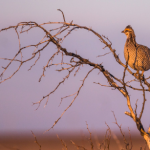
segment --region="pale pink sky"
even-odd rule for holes
[[[99,33],[108,36],[121,59],[124,62],[123,50],[126,37],[120,32],[129,24],[134,28],[137,38],[137,42],[150,47],[150,20],[149,16],[150,12],[150,1],[143,2],[141,1],[128,1],[104,1],[70,0],[43,0],[21,1],[17,0],[13,1],[10,0],[0,1],[0,21],[1,19],[0,29],[16,24],[22,21],[36,21],[37,23],[41,23],[51,21],[62,21],[63,19],[61,13],[56,9],[61,9],[65,14],[67,23],[73,21],[74,23],[90,27]],[[55,88],[58,83],[62,80],[65,74],[56,72],[57,67],[46,70],[46,76],[39,84],[38,79],[42,73],[42,69],[48,59],[57,48],[51,44],[42,55],[41,59],[31,71],[27,71],[33,62],[24,65],[21,69],[12,79],[0,84],[0,132],[5,131],[14,131],[21,130],[25,131],[36,130],[40,130],[44,131],[51,127],[64,110],[70,103],[73,97],[71,98],[65,99],[60,107],[58,106],[62,97],[76,92],[86,74],[91,69],[88,65],[80,71],[76,78],[73,76],[53,94],[50,96],[48,104],[44,109],[44,107],[46,100],[44,100],[39,109],[35,112],[36,106],[32,106],[32,102],[36,102]],[[134,131],[136,127],[132,119],[125,115],[124,112],[128,110],[125,99],[118,91],[96,85],[92,82],[100,82],[103,84],[107,84],[105,79],[102,74],[98,75],[98,71],[94,71],[89,77],[81,91],[78,97],[55,127],[54,130],[64,131],[65,130],[76,130],[74,131],[86,130],[86,120],[88,123],[90,128],[94,130],[103,130],[106,128],[105,121],[114,130],[119,130],[114,123],[113,125],[114,119],[111,111],[114,111],[119,122],[125,131],[129,128]],[[117,77],[121,78],[123,73],[123,68],[117,64],[111,54],[105,57],[100,58],[96,58],[97,55],[103,54],[110,51],[108,49],[104,50],[102,49],[104,45],[102,45],[97,37],[93,36],[90,32],[78,30],[71,34],[70,38],[66,39],[62,45],[70,51],[77,50],[78,54],[94,62],[101,63],[103,62],[104,67]],[[12,58],[18,49],[17,38],[13,30],[9,30],[0,33],[0,57],[5,57]],[[29,35],[22,37],[22,46],[23,46],[36,41],[42,38],[42,33],[35,29],[29,40]],[[145,129],[147,129],[150,123],[149,112],[150,114],[149,108],[150,104],[149,99],[150,94],[147,92],[147,104],[142,119]],[[133,108],[136,100],[139,99],[139,109],[142,102],[142,93],[138,93],[135,91],[128,90],[131,94]],[[11,74],[17,65],[15,64],[6,72],[6,76],[4,78]],[[6,62],[0,60],[0,66],[5,66]],[[148,76],[150,71],[147,71],[144,76]]]

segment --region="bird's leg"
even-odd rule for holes
[[[138,69],[136,73],[134,73],[135,78],[140,79],[143,81],[144,81],[144,72],[143,70],[141,74],[140,74]]]
[[[136,73],[134,73],[135,78],[139,79],[140,78],[139,71],[138,69]]]
[[[144,80],[144,71],[142,71],[141,77],[140,77],[143,82]]]
[[[134,76],[138,79],[142,79],[140,80],[144,81],[144,72],[143,70],[141,75],[139,72],[139,71],[138,69],[136,73],[134,73]]]

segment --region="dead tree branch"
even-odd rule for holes
[[[45,74],[46,69],[52,66],[60,65],[61,69],[57,70],[58,72],[63,71],[68,71],[68,73],[63,79],[63,80],[58,83],[54,90],[49,93],[36,103],[32,103],[38,105],[37,109],[43,100],[47,99],[45,106],[48,104],[49,96],[53,93],[69,78],[72,73],[74,73],[74,77],[81,69],[81,66],[88,66],[92,68],[87,74],[83,80],[81,85],[75,94],[74,98],[70,104],[64,111],[58,119],[56,120],[51,128],[46,131],[48,131],[56,125],[63,115],[72,105],[75,100],[79,94],[84,83],[88,76],[94,69],[100,71],[103,75],[103,76],[108,82],[106,86],[111,87],[118,90],[126,98],[128,109],[129,107],[129,112],[126,111],[125,114],[131,117],[136,124],[138,129],[143,137],[146,141],[150,150],[150,136],[145,131],[141,121],[142,116],[144,111],[146,100],[146,92],[150,92],[150,84],[148,81],[149,78],[144,78],[142,82],[128,67],[128,60],[125,65],[120,59],[116,52],[116,50],[112,48],[112,44],[108,37],[105,36],[98,33],[92,29],[85,26],[81,26],[77,24],[73,24],[73,20],[70,23],[66,22],[65,16],[62,10],[58,9],[62,14],[64,22],[50,22],[39,24],[33,21],[27,22],[21,22],[14,26],[10,26],[6,28],[0,29],[0,33],[11,29],[15,30],[18,39],[19,47],[18,51],[13,58],[0,58],[5,61],[9,61],[7,65],[2,67],[3,70],[0,75],[0,80],[1,78],[0,84],[7,80],[12,78],[20,69],[24,64],[32,60],[36,59],[29,69],[30,70],[36,65],[41,56],[41,54],[50,43],[52,43],[57,47],[57,51],[51,55],[43,69],[43,71],[39,79],[39,83]],[[108,48],[112,54],[116,62],[123,67],[124,70],[122,79],[118,78],[106,69],[102,64],[98,64],[91,61],[83,56],[76,53],[71,52],[60,44],[73,32],[77,29],[85,30],[90,32],[100,40],[104,44],[104,48]],[[21,34],[27,33],[34,28],[36,28],[43,31],[44,35],[41,40],[37,44],[29,45],[22,47],[21,46],[20,38]],[[143,91],[143,102],[139,117],[137,115],[136,109],[134,111],[131,105],[131,101],[130,96],[128,92],[128,88],[138,91]],[[9,77],[5,78],[6,70],[9,70],[11,67],[13,62],[18,62],[18,67]],[[32,55],[25,60],[23,56],[27,48],[34,48]],[[125,82],[126,76],[126,72],[131,73],[129,74],[136,79]],[[59,63],[53,63],[53,60],[56,56],[60,55],[61,59]],[[45,25],[50,25],[48,26],[55,25],[61,25],[58,27],[46,30]],[[133,82],[137,82],[140,83],[141,88],[134,87],[130,84]],[[70,62],[64,62],[64,56],[70,58]],[[63,97],[69,97],[71,95]],[[98,83],[96,84],[103,85]],[[103,55],[109,54],[107,53]],[[146,86],[147,88],[143,87]]]

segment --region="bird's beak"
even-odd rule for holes
[[[123,31],[120,33],[124,33],[124,29]]]

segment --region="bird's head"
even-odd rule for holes
[[[128,38],[135,38],[135,36],[134,31],[130,25],[129,25],[121,32],[124,33],[127,37]]]
[[[131,42],[135,44],[136,47],[136,38],[133,28],[129,25],[121,32],[124,33],[127,37],[127,42],[126,40],[127,44],[129,42],[130,43]]]

